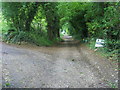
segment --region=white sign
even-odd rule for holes
[[[102,39],[96,39],[96,42],[95,47],[104,47],[104,40]]]

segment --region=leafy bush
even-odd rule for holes
[[[50,41],[47,37],[43,36],[41,36],[37,33],[36,32],[32,32],[18,31],[16,30],[12,32],[7,32],[9,33],[2,35],[4,36],[3,39],[5,42],[12,43],[20,43],[21,45],[21,42],[24,42],[22,41],[26,42],[33,43],[39,46],[49,46],[53,44],[53,41]]]
[[[27,41],[28,37],[29,36],[25,33],[27,32],[15,30],[13,29],[9,29],[7,33],[5,34],[3,34],[3,40],[10,43],[17,43],[23,41]],[[12,31],[11,32],[11,30],[12,30]]]
[[[92,39],[88,39],[88,41],[87,46],[91,48],[92,49],[97,49],[97,53],[98,51],[100,55],[101,54],[103,56],[107,57],[107,58],[112,60],[116,62],[117,61],[118,61],[120,57],[119,52],[120,54],[120,47],[119,49],[120,45],[120,40],[116,41],[111,41],[105,40],[105,44],[104,47],[100,48],[102,47],[98,48],[95,47],[96,39],[94,38],[90,38]]]
[[[37,33],[31,32],[29,34],[29,41],[27,42],[33,43],[39,46],[49,46],[53,44],[54,43],[47,38],[48,37],[38,35]]]

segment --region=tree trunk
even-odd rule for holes
[[[55,3],[42,3],[42,6],[45,12],[47,23],[47,28],[48,38],[51,40],[55,39],[56,37],[60,37],[59,32],[59,20],[57,19],[59,19],[57,14],[56,13],[55,7]]]

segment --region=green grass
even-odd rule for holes
[[[7,87],[11,85],[10,83],[5,83],[5,87],[6,85]]]
[[[111,82],[107,81],[108,86],[110,86],[112,88],[117,88],[116,84]]]
[[[82,72],[80,72],[80,74],[85,74]]]
[[[92,40],[90,40],[89,43],[86,43],[86,46],[93,50],[97,49],[96,53],[97,51],[97,54],[100,54],[102,56],[115,61],[117,62],[118,60],[118,50],[115,50],[109,51],[109,49],[105,47],[101,47],[97,48],[95,47],[95,43],[96,43],[94,39]],[[114,63],[114,62],[113,61],[113,63]]]
[[[90,42],[86,44],[90,49],[95,49],[95,42],[96,41],[92,40]]]

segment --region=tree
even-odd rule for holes
[[[57,13],[56,8],[57,3],[43,3],[42,5],[46,16],[47,24],[47,31],[49,39],[52,40],[55,38],[60,37],[59,30],[59,17]]]
[[[2,3],[2,8],[3,6],[2,12],[5,17],[9,23],[10,21],[11,23],[15,28],[16,26],[16,29],[22,31],[20,30],[25,31],[30,31],[30,27],[31,23],[34,18],[34,16],[35,16],[40,3],[36,3],[35,2],[31,3]]]

